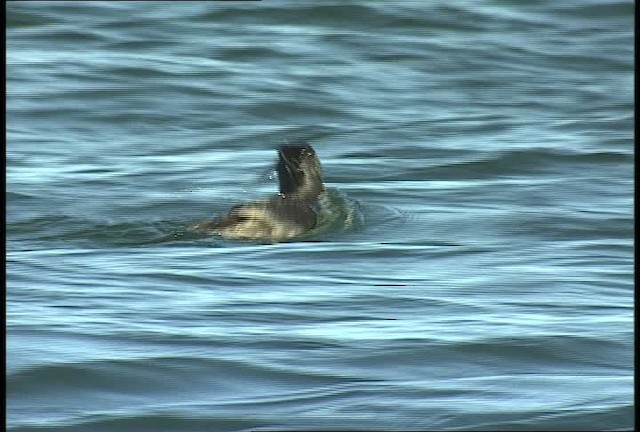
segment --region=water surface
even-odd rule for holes
[[[10,431],[238,431],[279,429],[488,430],[631,430],[634,426],[633,383],[633,2],[627,1],[290,2],[9,2],[7,11],[7,424]],[[184,235],[186,225],[226,211],[232,204],[268,195],[278,188],[272,170],[278,145],[309,140],[323,162],[326,183],[338,201],[337,218],[354,216],[301,242],[262,244]]]

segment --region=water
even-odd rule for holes
[[[633,430],[633,3],[629,1],[287,2],[265,2],[9,2],[7,10],[7,424],[10,431],[222,431],[328,429],[445,430]],[[277,146],[305,139],[319,154],[335,206],[328,227],[305,241],[274,244],[245,243],[184,234],[187,225],[226,211],[232,204],[272,194],[278,187],[272,172]]]

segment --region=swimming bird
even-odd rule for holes
[[[191,226],[189,230],[216,234],[228,239],[247,240],[258,240],[274,242],[292,239],[309,231],[317,225],[319,208],[318,199],[325,190],[320,162],[313,148],[307,142],[300,145],[287,145],[279,147],[277,170],[279,182],[279,193],[271,197],[255,201],[243,203],[233,206],[223,218],[204,221]]]

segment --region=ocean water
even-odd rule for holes
[[[7,226],[7,428],[13,432],[49,431],[488,430],[632,430],[635,425],[633,394],[633,23],[634,3],[626,0],[524,1],[270,1],[258,2],[8,2],[7,7]],[[266,196],[278,190],[273,165],[279,144],[310,141],[321,159],[332,208],[324,228],[299,241],[268,244],[186,234],[186,225],[223,213],[233,204]]]

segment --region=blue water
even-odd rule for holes
[[[459,430],[632,430],[635,425],[633,391],[633,3],[629,1],[310,1],[271,1],[257,2],[8,2],[7,13],[7,426],[10,431],[73,431]],[[186,234],[187,225],[224,213],[234,204],[267,196],[278,189],[273,167],[279,144],[310,141],[322,161],[332,211],[329,224],[303,241],[268,244]]]

